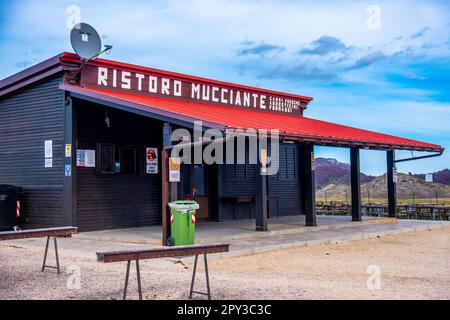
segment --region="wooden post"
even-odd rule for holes
[[[261,151],[267,155],[267,149],[263,150],[260,143],[258,143],[258,155],[257,166],[258,170],[256,178],[255,210],[256,212],[256,231],[268,231],[267,207],[268,203],[267,195],[268,191],[267,186],[267,175],[264,171],[268,170],[266,166],[267,162],[262,164],[261,159]]]
[[[397,208],[396,183],[394,180],[395,164],[395,151],[393,150],[388,150],[387,153],[387,183],[388,201],[388,205],[389,217],[396,217]]]
[[[176,183],[169,183],[168,172],[168,164],[170,152],[163,150],[161,155],[162,167],[162,229],[162,245],[167,245],[167,241],[170,236],[170,217],[168,205],[169,201],[176,200],[177,196],[177,187]],[[172,132],[172,128],[170,123],[164,123],[163,128],[163,148],[172,145],[171,136]]]
[[[350,150],[351,174],[351,191],[352,213],[352,221],[361,221],[361,195],[360,172],[360,157],[359,148],[353,147]]]
[[[301,187],[300,193],[301,203],[301,207],[306,216],[305,219],[305,226],[316,226],[317,222],[315,200],[315,175],[314,152],[314,144],[304,144],[300,145],[299,152],[299,156]]]
[[[76,226],[77,222],[76,181],[76,115],[71,97],[65,94],[64,101],[64,137],[63,164],[63,201],[64,207],[63,222],[64,226]],[[65,147],[69,148],[67,151]]]

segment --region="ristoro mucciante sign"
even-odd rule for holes
[[[136,94],[162,97],[235,107],[263,111],[297,114],[301,115],[303,110],[306,106],[308,101],[299,99],[292,97],[269,93],[266,91],[251,90],[241,86],[225,85],[206,81],[200,81],[192,80],[187,76],[184,78],[173,74],[161,75],[156,73],[140,72],[116,69],[105,66],[99,66],[86,64],[83,68],[81,74],[81,80],[80,84],[85,87]]]

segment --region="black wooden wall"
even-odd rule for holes
[[[300,214],[301,209],[299,196],[300,192],[300,183],[298,157],[298,146],[294,144],[280,144],[279,155],[279,170],[277,175],[268,177],[268,194],[277,196],[279,200],[273,199],[269,202],[269,213],[271,217],[276,217],[278,212],[279,216]],[[220,221],[234,219],[234,204],[230,201],[226,199],[222,199],[223,197],[241,195],[255,195],[255,189],[257,169],[257,165],[249,165],[238,164],[234,165],[218,165],[219,183],[219,201],[221,208]],[[239,206],[239,219],[249,218],[250,208],[246,203]],[[252,219],[255,215],[254,209]]]
[[[63,107],[64,93],[57,87],[62,82],[62,77],[52,77],[0,98],[0,184],[10,184],[23,187],[25,192],[21,197],[22,216],[27,220],[23,227],[43,227],[60,226],[63,222],[63,151]],[[53,168],[45,168],[44,140],[53,140]]]
[[[95,168],[77,167],[77,215],[78,227],[83,231],[117,228],[124,228],[146,226],[160,223],[161,215],[161,175],[146,175],[143,166],[145,160],[143,151],[145,147],[157,147],[161,153],[162,141],[162,122],[157,121],[130,113],[79,100],[74,100],[75,109],[77,114],[77,148],[96,150],[96,143],[113,143],[119,146],[135,146],[141,148],[142,166],[139,170],[140,174],[136,175],[115,174],[111,175],[97,175]],[[111,125],[108,129],[104,120],[106,110],[111,121]]]
[[[269,213],[273,218],[276,214],[277,209],[279,216],[290,215],[296,215],[300,214],[301,208],[300,200],[299,196],[300,192],[299,158],[299,147],[294,144],[280,144],[279,159],[279,170],[277,175],[268,177],[268,194],[273,195],[278,197],[278,200],[272,199],[269,203]],[[278,209],[277,206],[277,200],[278,202]]]

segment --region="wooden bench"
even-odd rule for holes
[[[174,247],[166,247],[153,249],[143,250],[116,251],[110,252],[97,252],[97,261],[105,263],[118,262],[127,261],[127,266],[123,296],[123,300],[126,300],[128,285],[131,261],[136,261],[137,284],[138,286],[139,300],[142,300],[142,289],[139,262],[140,260],[155,259],[170,257],[178,257],[195,256],[195,260],[194,264],[189,296],[191,300],[193,293],[207,295],[209,300],[211,300],[211,294],[207,258],[207,254],[227,252],[229,251],[229,244],[206,244],[204,245],[198,245]],[[194,285],[197,267],[198,256],[203,254],[204,256],[205,273],[206,277],[207,293],[194,291]]]
[[[239,205],[243,203],[247,204],[249,207],[249,220],[251,220],[252,215],[253,211],[253,207],[252,205],[255,199],[256,198],[252,195],[242,195],[238,196],[226,196],[222,197],[222,199],[231,201],[233,203],[234,209],[234,217],[236,221],[237,224],[239,220]]]
[[[56,269],[58,274],[60,274],[60,268],[58,251],[57,242],[57,237],[70,237],[77,232],[78,229],[75,227],[60,227],[58,228],[34,229],[26,230],[12,231],[8,231],[0,232],[0,241],[9,240],[13,240],[30,238],[34,238],[47,237],[46,245],[43,263],[42,268],[42,272],[47,268],[52,268]],[[56,266],[52,266],[46,265],[47,256],[50,238],[53,237],[54,241],[54,245],[56,261]]]

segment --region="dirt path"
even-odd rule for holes
[[[377,239],[354,241],[348,243],[297,248],[241,257],[211,260],[210,265],[213,297],[219,299],[424,299],[450,299],[450,228],[404,234]],[[62,240],[60,253],[64,268],[62,274],[58,276],[51,270],[44,273],[39,272],[42,255],[42,242],[33,239],[0,243],[0,299],[120,299],[125,270],[125,263],[113,264],[100,264],[95,261],[95,251],[99,243],[77,240]],[[188,259],[185,265],[174,259],[141,262],[143,279],[144,299],[186,299],[192,268]],[[372,274],[379,269],[381,289],[368,290],[367,283],[370,274],[366,271],[370,265]],[[130,298],[137,298],[134,271],[130,284]],[[80,270],[80,289],[73,286],[74,270]],[[199,274],[199,285],[204,286],[203,274]]]

